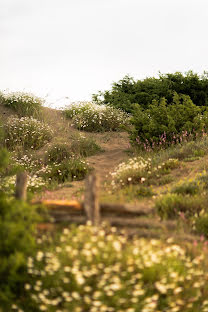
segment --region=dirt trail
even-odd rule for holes
[[[95,169],[100,178],[102,185],[106,180],[110,172],[112,172],[118,164],[128,158],[126,151],[129,145],[127,133],[107,133],[105,134],[96,134],[92,135],[95,139],[100,145],[104,151],[97,155],[92,156],[87,158],[87,161],[90,166]],[[43,199],[65,199],[69,200],[77,198],[79,199],[82,198],[82,195],[84,187],[84,181],[75,181],[62,186],[56,190],[51,191],[47,191],[40,197]],[[86,136],[90,134],[85,134]]]

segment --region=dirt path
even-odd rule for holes
[[[87,158],[87,161],[90,166],[95,169],[100,178],[102,184],[108,179],[109,173],[113,171],[116,166],[121,162],[128,158],[126,151],[129,145],[128,139],[128,135],[125,133],[108,133],[106,134],[94,134],[93,136],[96,140],[101,146],[104,152]],[[41,196],[42,199],[64,199],[68,200],[75,199],[81,199],[83,195],[84,185],[84,181],[75,181],[64,185],[57,189],[52,191],[48,191],[44,192]]]

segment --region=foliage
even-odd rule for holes
[[[156,148],[166,148],[167,146],[189,141],[195,139],[199,134],[204,135],[203,130],[208,128],[208,112],[195,105],[188,96],[182,95],[181,96],[175,93],[173,97],[173,102],[168,105],[166,99],[162,98],[159,102],[155,100],[150,104],[148,108],[144,110],[139,105],[135,106],[132,119],[131,120],[134,127],[130,132],[130,137],[133,144],[137,144],[147,150],[147,151]]]
[[[46,156],[45,154],[45,159],[46,163],[60,163],[64,160],[69,159],[72,155],[71,149],[69,144],[59,143],[50,147],[47,151]]]
[[[195,227],[195,232],[200,235],[202,235],[207,238],[208,238],[208,215],[207,213],[202,215],[201,215],[196,218],[195,217],[194,229]]]
[[[145,158],[140,156],[136,156],[138,157],[130,158],[128,161],[120,163],[115,169],[114,172],[111,172],[112,180],[111,185],[113,189],[120,187],[124,187],[125,185],[134,184],[139,184],[144,183],[148,185],[150,184],[154,184],[155,179],[158,180],[158,178],[169,173],[172,170],[179,167],[180,165],[177,159],[169,159],[159,164],[154,158]]]
[[[30,93],[18,92],[13,92],[9,93],[0,93],[0,103],[13,110],[17,113],[19,117],[25,117],[25,116],[37,118],[40,117],[41,109],[42,105],[44,104],[44,100]]]
[[[4,308],[8,310],[9,304],[16,298],[20,298],[23,293],[23,285],[27,278],[27,271],[26,267],[27,261],[27,257],[34,254],[36,244],[34,236],[35,232],[35,225],[38,219],[35,208],[34,206],[30,206],[25,203],[9,199],[0,192],[0,238],[1,236],[0,252],[0,307]]]
[[[52,136],[52,131],[49,126],[31,117],[21,117],[23,118],[10,117],[4,127],[5,133],[5,143],[7,147],[11,150],[18,146],[22,146],[25,149],[34,149],[34,150],[38,149],[44,145],[51,140]]]
[[[37,174],[41,176],[47,181],[52,182],[63,183],[67,181],[80,180],[81,180],[86,176],[90,169],[88,164],[87,164],[85,160],[74,158],[70,158],[69,160],[65,160],[60,163],[55,163],[47,166],[38,171]]]
[[[98,145],[94,139],[90,137],[86,137],[81,134],[79,134],[72,137],[71,150],[72,153],[81,157],[88,157],[96,154],[101,152],[102,150],[100,146]]]
[[[184,196],[184,194],[177,194],[173,193],[171,194],[167,194],[163,196],[156,200],[155,205],[156,209],[160,217],[167,219],[180,217],[181,213],[188,217],[190,217],[200,212],[204,208],[206,204],[206,200],[201,196],[187,196],[189,195]]]
[[[29,174],[31,175],[28,175],[27,187],[27,191],[32,193],[34,192],[41,191],[47,184],[45,180],[41,177],[39,177],[36,175],[35,174],[33,175]],[[11,176],[0,177],[0,191],[2,191],[8,195],[12,195],[15,193],[15,189],[16,175],[9,175]]]
[[[190,96],[191,100],[198,106],[208,106],[208,76],[206,72],[201,76],[190,71],[184,74],[179,72],[164,74],[159,74],[159,78],[155,78],[153,77],[135,81],[132,77],[126,76],[119,81],[112,84],[112,89],[103,92],[99,91],[98,94],[93,94],[93,99],[96,103],[108,105],[121,109],[129,113],[133,111],[134,104],[138,104],[145,109],[151,104],[153,100],[159,100],[163,97],[167,99],[167,104],[172,103],[174,95],[174,92]]]
[[[79,102],[77,103],[72,103],[69,107],[64,110],[64,113],[67,118],[71,118],[73,124],[77,129],[92,132],[117,131],[124,124],[128,124],[128,115],[120,110],[110,107],[103,105],[99,105],[89,102]]]
[[[186,195],[195,195],[201,192],[203,187],[198,181],[190,180],[189,181],[185,181],[181,183],[178,183],[171,191],[172,193]]]
[[[105,227],[96,228],[86,225],[69,229],[65,228],[55,246],[48,247],[47,239],[43,240],[42,246],[35,256],[28,258],[28,274],[31,280],[25,284],[25,294],[30,297],[31,311],[88,311],[95,312],[126,311],[130,312],[149,311],[182,311],[186,312],[193,311],[207,311],[207,272],[202,255],[192,258],[178,245],[168,242],[164,244],[158,240],[147,240],[139,238],[128,240],[126,236],[115,233],[115,228],[109,229]],[[13,305],[17,310],[24,307],[24,297],[17,306]]]
[[[142,183],[146,180],[146,176],[151,167],[151,159],[149,159],[145,160],[144,158],[140,157],[133,157],[135,158],[130,158],[127,162],[123,162],[119,164],[111,174],[112,178],[112,182],[111,184],[113,188],[120,186],[124,186],[130,184],[137,184]]]

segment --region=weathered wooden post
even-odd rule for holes
[[[100,221],[100,210],[98,192],[99,194],[99,179],[95,172],[91,173],[86,179],[85,187],[85,191],[84,206],[87,217],[87,220],[92,222],[92,225],[97,226],[99,225]]]
[[[21,172],[16,175],[16,188],[15,195],[16,199],[25,201],[27,196],[27,181],[28,177],[26,172]]]

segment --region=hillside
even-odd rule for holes
[[[154,148],[150,144],[132,141],[139,124],[131,125],[129,116],[118,110],[89,103],[79,103],[65,112],[41,106],[39,111],[30,106],[30,114],[36,118],[27,115],[29,110],[22,105],[22,98],[28,100],[28,95],[21,96],[20,110],[16,109],[16,116],[13,110],[0,105],[5,140],[3,144],[11,152],[9,161],[5,149],[0,149],[0,200],[0,225],[2,241],[0,248],[0,257],[5,265],[0,269],[0,310],[34,311],[113,312],[121,311],[136,312],[176,311],[189,312],[207,311],[207,279],[208,213],[207,209],[208,187],[208,135],[204,130],[195,135],[185,132],[175,136],[176,140],[166,141],[166,136],[159,137],[162,146],[158,145]],[[84,209],[82,203],[86,204],[85,191],[85,179],[94,169],[100,180],[99,200],[101,212],[101,222],[98,227],[87,223]],[[23,201],[14,199],[16,173],[20,171],[27,171],[27,200]],[[41,200],[56,200],[52,207],[40,204]],[[161,106],[153,107],[153,113],[165,107],[162,102]],[[32,98],[32,103],[41,104],[39,99]],[[129,129],[129,134],[123,130]]]
[[[150,229],[153,219],[158,220],[157,209],[157,200],[171,193],[173,189],[185,183],[185,193],[189,194],[189,188],[194,187],[188,184],[197,182],[200,175],[204,175],[207,167],[208,158],[206,154],[208,148],[205,141],[200,147],[198,143],[188,143],[157,153],[150,153],[142,154],[143,157],[151,157],[157,172],[142,184],[127,185],[126,187],[119,187],[113,190],[111,185],[112,181],[111,173],[114,172],[120,163],[125,162],[135,156],[135,151],[130,147],[128,134],[125,132],[112,132],[96,133],[76,130],[71,121],[64,116],[62,111],[44,107],[42,113],[42,119],[53,129],[53,135],[51,140],[41,148],[36,151],[30,151],[31,155],[34,159],[38,159],[44,162],[46,152],[52,147],[62,144],[70,145],[75,140],[79,140],[80,134],[84,139],[90,138],[100,146],[101,150],[99,153],[85,158],[88,165],[95,170],[101,181],[100,202],[133,203],[139,207],[155,209],[155,213],[142,221],[145,227],[148,231],[148,235],[158,236],[159,235]],[[57,184],[55,184],[51,187],[42,191],[37,192],[33,195],[34,200],[57,199],[70,200],[74,199],[83,200],[85,185],[84,179],[76,181],[76,180]],[[12,111],[0,106],[4,124],[13,113]],[[186,228],[186,235],[193,235],[191,228]],[[176,165],[169,162],[172,158],[176,160]],[[174,225],[177,236],[179,229]],[[182,209],[189,209],[188,207],[182,208],[186,203],[181,204]],[[203,187],[195,192],[203,192]],[[203,203],[198,203],[200,210]],[[146,236],[147,232],[141,232]],[[192,240],[197,239],[193,236]],[[176,201],[175,205],[179,205]],[[117,181],[118,185],[121,182]]]

